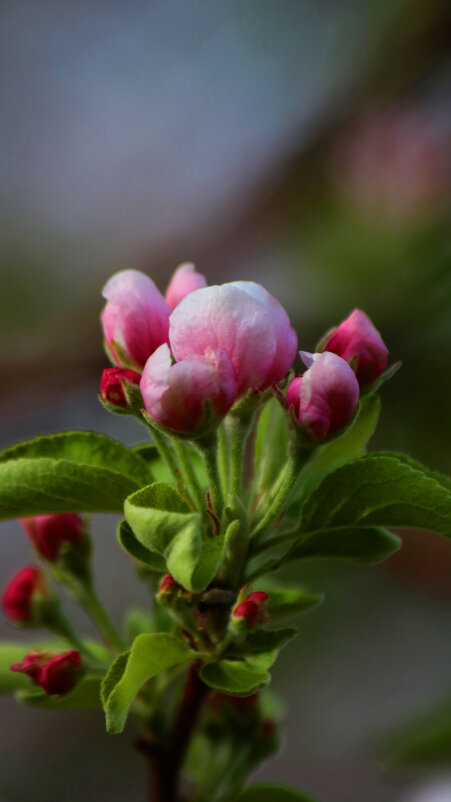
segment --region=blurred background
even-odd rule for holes
[[[301,347],[310,351],[323,333],[358,305],[372,317],[402,370],[383,390],[383,416],[371,447],[403,451],[441,471],[450,471],[451,241],[449,235],[451,76],[449,4],[443,0],[246,0],[90,1],[19,0],[2,6],[0,29],[0,282],[0,339],[3,378],[0,391],[0,447],[38,434],[72,428],[97,429],[132,444],[143,436],[135,425],[105,413],[96,400],[101,369],[106,365],[98,320],[102,284],[114,270],[131,267],[147,271],[163,291],[175,266],[192,259],[211,284],[241,278],[259,281],[285,305],[297,329]],[[282,753],[259,771],[258,778],[289,783],[324,802],[450,802],[451,764],[442,758],[400,765],[387,761],[379,739],[410,717],[451,695],[451,549],[445,539],[425,533],[407,533],[404,550],[378,569],[362,569],[335,563],[303,563],[286,576],[327,593],[324,605],[301,620],[301,637],[286,649],[274,673],[287,707],[287,737]],[[28,710],[3,697],[0,706],[0,802],[144,801],[144,761],[132,750],[133,730],[120,739],[105,735],[102,715]],[[116,545],[114,517],[103,516],[94,521],[100,590],[119,620],[125,607],[146,601],[130,567]],[[30,557],[23,533],[14,521],[0,526],[0,583]],[[90,624],[67,607],[87,632]],[[2,621],[0,636],[15,637]]]

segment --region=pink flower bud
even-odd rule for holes
[[[73,513],[62,513],[37,516],[19,519],[33,546],[40,555],[51,562],[57,562],[61,549],[64,543],[75,544],[82,538],[83,528],[83,520],[80,515]]]
[[[287,389],[287,405],[294,408],[295,415],[300,425],[314,442],[319,443],[336,434],[348,423],[356,411],[359,401],[359,386],[352,368],[340,357],[335,354],[326,352],[319,354],[303,355],[304,360],[311,365],[302,377],[294,378]]]
[[[162,344],[168,342],[168,333],[170,308],[152,280],[140,271],[126,270],[113,275],[103,289],[103,295],[107,300],[101,318],[107,345],[116,364],[128,367],[132,365],[142,368],[151,354]],[[117,343],[120,353],[116,353],[114,343]]]
[[[13,622],[22,623],[31,622],[33,619],[33,599],[38,595],[46,595],[47,591],[47,585],[45,575],[41,569],[33,566],[26,566],[19,570],[10,580],[4,590],[2,597],[2,608],[7,617]]]
[[[372,384],[381,374],[385,370],[387,363],[388,350],[381,337],[368,316],[361,310],[355,309],[342,323],[325,337],[320,346],[321,351],[333,352],[352,364],[356,374],[360,387],[364,388]]]
[[[266,593],[262,592],[253,592],[247,596],[245,600],[238,604],[233,611],[233,619],[237,619],[249,627],[254,628],[261,625],[266,620],[267,616],[265,606],[265,602],[268,597]]]
[[[43,652],[33,651],[26,656],[21,663],[14,664],[10,667],[12,671],[26,674],[35,683],[41,686],[48,695],[64,695],[73,689],[77,683],[82,665],[81,653],[75,649],[55,656]]]
[[[140,374],[133,370],[122,368],[107,368],[103,370],[100,386],[101,395],[107,402],[115,406],[126,408],[127,402],[123,386],[123,380],[132,384],[139,385],[141,378]]]
[[[236,393],[236,386],[233,366],[227,353],[221,350],[214,352],[207,349],[205,355],[190,354],[182,361],[173,365],[168,345],[162,345],[148,360],[143,372],[140,387],[147,412],[160,424],[176,431],[191,435],[197,433],[205,423],[206,401],[211,405],[211,410],[218,420],[225,414],[235,401]]]
[[[204,276],[196,271],[193,263],[184,263],[175,270],[167,289],[165,297],[169,306],[173,309],[177,306],[184,297],[195,290],[206,287],[207,282]]]
[[[208,348],[216,351],[222,349],[229,355],[235,370],[238,397],[244,394],[250,389],[262,389],[279,380],[287,373],[295,357],[297,345],[296,335],[285,312],[278,302],[259,285],[252,282],[239,282],[199,289],[185,297],[170,316],[170,343],[176,360],[184,360],[191,354],[203,355]]]

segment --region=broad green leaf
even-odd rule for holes
[[[350,526],[328,528],[301,538],[291,549],[288,557],[282,559],[282,562],[311,558],[336,558],[359,564],[375,564],[386,559],[398,550],[402,544],[401,538],[379,527]],[[280,567],[281,563],[275,567]]]
[[[365,453],[366,446],[376,428],[380,412],[380,399],[378,395],[370,395],[361,397],[359,413],[350,428],[341,436],[318,448],[313,457],[304,467],[300,475],[293,501],[289,508],[298,508],[300,499],[305,498],[318,486],[326,475],[348,461],[361,456]]]
[[[37,707],[53,709],[101,709],[100,690],[102,677],[98,675],[89,675],[82,678],[72,691],[62,696],[49,696],[41,688],[31,686],[28,679],[29,688],[25,689],[19,690],[16,696],[18,700],[25,704]]]
[[[439,484],[451,491],[451,477],[440,473],[440,472],[431,470],[418,461],[403,453],[391,452],[383,452],[385,457],[386,456],[392,457],[416,470],[423,472],[425,475],[434,480]]]
[[[387,456],[382,453],[366,456],[345,465],[328,475],[308,499],[303,509],[301,524],[302,531],[311,534],[324,529],[341,528],[348,526],[402,526],[429,529],[451,537],[451,492],[421,470],[417,469],[393,456]]]
[[[390,736],[386,739],[383,748],[390,762],[414,764],[451,764],[451,698],[443,699],[443,700],[431,709],[424,712],[401,726]]]
[[[258,422],[256,436],[254,465],[257,478],[257,488],[259,493],[270,487],[282,469],[285,462],[288,442],[288,431],[285,411],[276,399],[272,398],[264,407]]]
[[[233,526],[229,527],[225,534],[219,537],[209,538],[202,532],[202,520],[199,514],[191,511],[186,502],[177,491],[165,483],[158,482],[129,497],[125,504],[125,512],[129,523],[137,539],[145,548],[157,553],[163,557],[167,565],[167,569],[182,586],[191,591],[200,592],[205,589],[212,580],[222,561]],[[129,537],[128,546],[132,543]]]
[[[141,457],[140,453],[103,434],[87,431],[73,431],[53,435],[37,437],[31,440],[15,445],[0,452],[0,462],[22,458],[28,459],[49,458],[57,460],[64,460],[93,467],[105,468],[128,477],[140,486],[148,484],[152,477],[148,462]]]
[[[259,583],[259,588],[265,590],[268,594],[268,598],[265,604],[271,623],[279,621],[292,616],[298,615],[312,609],[321,603],[324,597],[323,594],[318,594],[300,589],[277,589],[263,583]]]
[[[118,733],[122,731],[131,705],[143,685],[162,670],[184,663],[192,659],[193,655],[182,640],[174,636],[165,633],[141,634],[135,640],[129,652],[122,654],[115,660],[103,682],[101,694],[103,706],[105,710],[107,731],[111,733]]]
[[[220,660],[208,663],[201,668],[200,675],[201,679],[210,687],[216,690],[233,695],[248,695],[266,686],[270,680],[270,676],[265,669],[252,665],[245,661]]]
[[[253,786],[247,789],[232,801],[234,802],[314,802],[310,797],[285,787],[269,785]]]
[[[57,512],[122,512],[124,500],[139,487],[139,484],[129,477],[106,468],[91,466],[65,460],[46,458],[32,459],[22,458],[9,460],[0,464],[0,519],[12,518]]]
[[[245,654],[258,654],[262,652],[266,652],[280,649],[285,644],[296,636],[299,631],[295,628],[288,628],[273,630],[262,628],[248,634],[243,642],[240,646],[240,651]]]
[[[123,549],[134,558],[145,565],[153,571],[158,573],[162,573],[166,571],[166,563],[164,559],[160,554],[145,547],[135,536],[127,521],[124,520],[120,522],[118,529],[118,540]]]

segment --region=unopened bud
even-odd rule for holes
[[[36,684],[42,687],[45,692],[50,695],[65,695],[74,688],[79,678],[82,662],[80,651],[72,650],[58,655],[52,655],[45,652],[33,651],[26,656],[21,663],[14,664],[10,667],[12,671],[24,673]]]

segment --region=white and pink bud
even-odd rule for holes
[[[259,285],[252,282],[236,282],[197,290],[184,298],[171,315],[169,337],[172,350],[177,361],[184,360],[191,354],[203,355],[208,348],[214,351],[223,350],[228,354],[235,370],[238,398],[251,389],[261,390],[282,379],[291,367],[296,354],[297,338],[286,313],[278,302]]]
[[[158,424],[188,436],[194,436],[202,432],[206,426],[211,426],[212,422],[217,424],[232,406],[236,397],[236,385],[234,369],[228,354],[223,350],[214,351],[208,348],[203,355],[189,354],[181,361],[173,364],[168,345],[161,345],[148,360],[145,366],[141,380],[140,387],[147,412]]]
[[[102,293],[107,301],[101,316],[101,320],[108,349],[114,362],[124,367],[142,369],[150,355],[162,344],[168,342],[169,316],[171,311],[166,301],[152,280],[143,273],[133,270],[126,270],[113,275],[105,286]]]
[[[301,428],[314,443],[319,443],[337,434],[351,421],[357,410],[359,402],[359,386],[355,373],[345,360],[333,353],[306,354],[301,352],[302,357],[309,368],[303,375],[292,380],[287,390],[287,406],[293,408],[295,417]]]
[[[351,364],[356,374],[361,389],[370,386],[383,373],[387,365],[388,350],[379,333],[368,316],[361,310],[355,309],[341,324],[326,335],[321,342],[318,350],[335,353]]]
[[[196,290],[207,286],[207,282],[204,276],[196,271],[193,263],[186,262],[180,265],[175,271],[168,286],[165,296],[167,302],[171,309],[175,308],[185,296]]]

